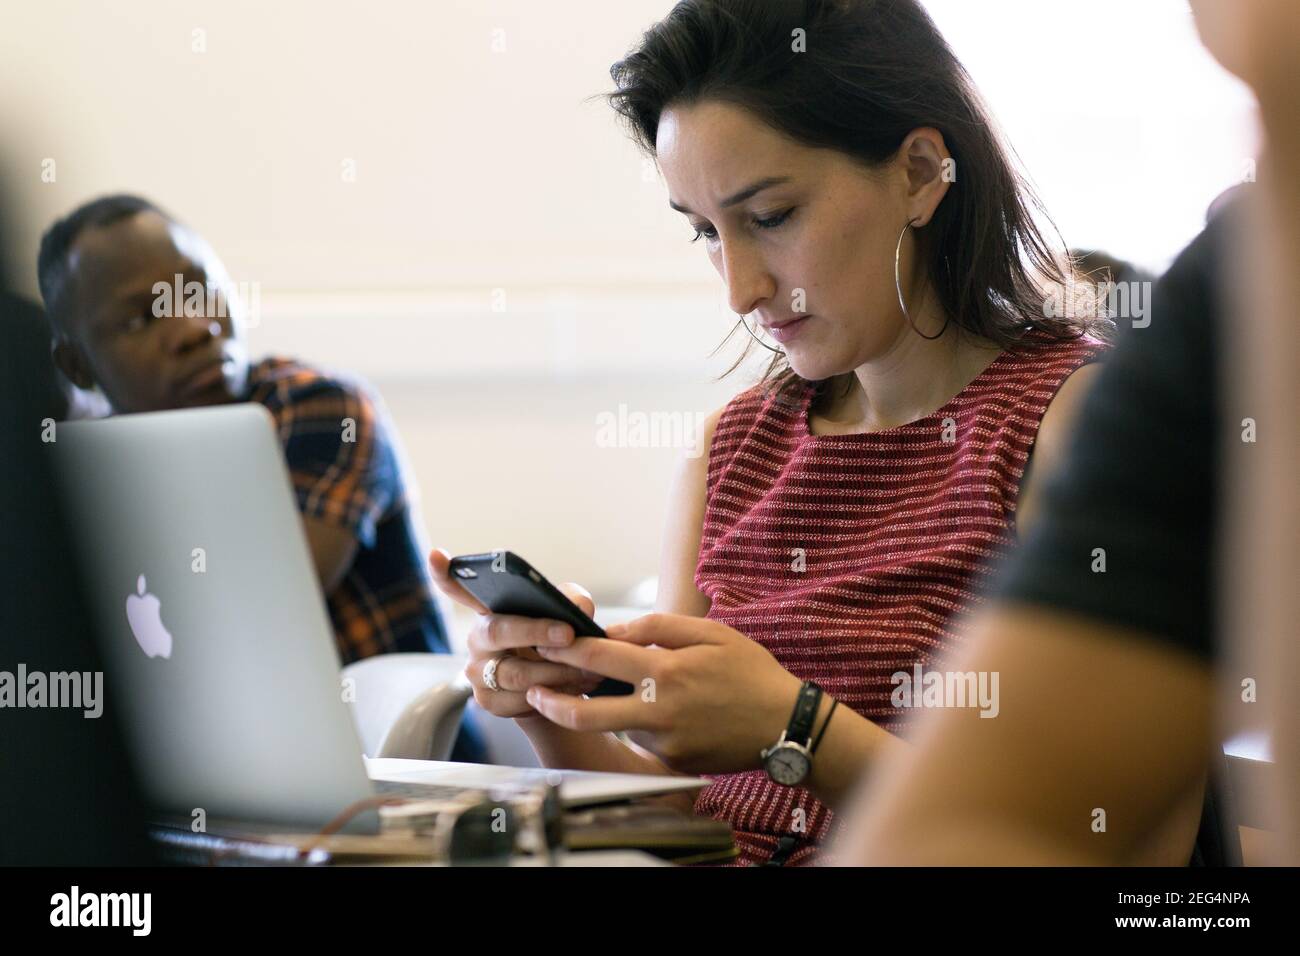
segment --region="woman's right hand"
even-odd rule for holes
[[[541,685],[572,694],[587,694],[601,682],[601,676],[566,665],[545,661],[533,649],[538,646],[567,646],[574,641],[573,628],[561,622],[492,613],[449,574],[450,555],[436,548],[429,557],[434,582],[449,598],[477,612],[479,616],[468,636],[469,659],[464,673],[474,689],[475,701],[486,711],[498,717],[526,717],[538,716],[524,696],[529,687]],[[575,584],[564,584],[559,588],[590,616],[594,616],[594,604],[586,591]],[[495,676],[498,690],[488,689],[483,678],[484,669],[492,659],[498,660]]]

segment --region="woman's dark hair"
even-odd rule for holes
[[[1015,167],[966,71],[917,0],[683,0],[610,70],[616,89],[606,96],[645,153],[654,156],[660,115],[671,105],[718,99],[746,109],[773,128],[806,146],[835,149],[874,169],[894,157],[908,133],[923,126],[939,129],[954,160],[957,177],[927,226],[916,231],[919,254],[945,311],[958,326],[1007,348],[1031,347],[1030,329],[1041,330],[1050,342],[1085,335],[1110,336],[1107,319],[1043,316],[1049,288],[1069,288],[1070,262],[1055,255],[1032,217],[1045,211]],[[783,396],[803,385],[781,354],[774,357],[762,379]],[[815,402],[822,403],[835,379],[816,383]]]

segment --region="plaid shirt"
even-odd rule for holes
[[[358,382],[320,372],[289,359],[272,357],[251,367],[248,399],[267,406],[276,423],[300,513],[351,531],[360,543],[351,566],[326,598],[340,656],[344,664],[379,653],[398,651],[449,651],[447,632],[433,593],[426,557],[407,488],[401,453],[381,400]]]

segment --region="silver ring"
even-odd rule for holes
[[[488,660],[485,664],[482,671],[482,680],[487,689],[497,691],[501,689],[498,684],[496,678],[496,672],[502,657],[495,657]]]

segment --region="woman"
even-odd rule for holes
[[[1054,291],[1068,287],[1067,275],[1031,220],[1032,199],[1012,168],[964,71],[916,0],[780,3],[763,0],[685,0],[613,69],[612,104],[662,170],[672,206],[685,216],[728,289],[731,309],[765,329],[778,345],[764,380],[709,418],[708,455],[684,461],[671,494],[656,614],[609,630],[611,640],[577,639],[563,625],[486,615],[472,632],[469,674],[481,706],[519,721],[546,765],[619,771],[710,774],[694,810],[732,823],[742,863],[811,862],[831,825],[831,808],[907,727],[908,709],[896,705],[894,675],[925,667],[961,639],[960,615],[977,602],[985,562],[1000,556],[1032,517],[1036,491],[1102,345],[1087,321],[1061,317]],[[583,698],[597,675],[617,676],[640,689],[626,698]],[[445,554],[433,553],[434,574],[452,597],[476,606],[447,576]],[[790,727],[797,700],[810,716]],[[784,732],[802,748],[776,745]],[[634,749],[609,731],[627,731]]]

